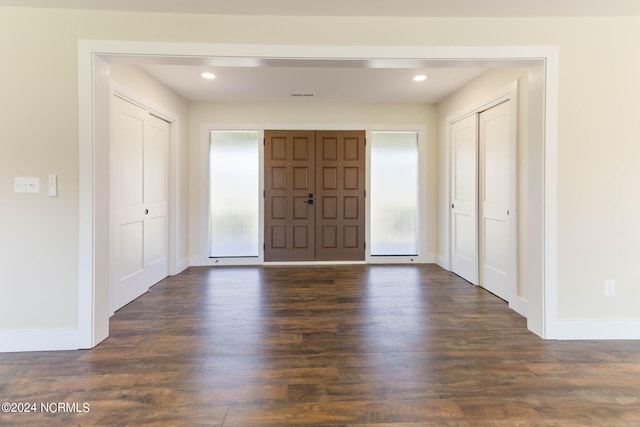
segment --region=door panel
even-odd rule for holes
[[[317,260],[365,260],[364,238],[365,234],[364,226],[365,154],[365,131],[318,131],[316,134],[317,200],[321,208],[316,222],[321,238],[317,241],[316,256]]]
[[[123,281],[143,271],[144,267],[143,250],[144,225],[143,221],[137,221],[120,225],[119,268],[118,280]]]
[[[145,259],[145,264],[148,268],[159,263],[166,262],[167,253],[166,250],[166,233],[167,225],[165,216],[157,216],[146,220],[145,235],[145,249],[144,253]],[[155,283],[167,276],[163,276],[154,282]],[[165,271],[159,271],[160,275]]]
[[[270,228],[271,236],[270,234],[271,241],[269,247],[272,249],[287,249],[287,226],[280,226],[272,225]],[[267,258],[266,254],[264,258]]]
[[[452,124],[450,130],[452,157],[451,168],[452,204],[451,213],[452,271],[473,284],[478,284],[478,236],[477,195],[477,116],[474,114]]]
[[[274,190],[286,190],[287,167],[271,167],[271,188]],[[272,160],[276,160],[275,156]]]
[[[143,166],[145,123],[147,112],[116,97],[115,102],[116,107],[114,120],[115,124],[115,139],[117,154],[117,171],[119,182],[119,202],[121,206],[139,205],[143,203]]]
[[[114,96],[113,105],[111,171],[112,205],[111,220],[112,224],[111,247],[110,310],[114,312],[147,291],[151,286],[168,275],[167,238],[167,182],[169,135],[169,124],[152,116],[145,109]]]
[[[322,217],[326,219],[337,219],[338,217],[337,206],[338,202],[337,197],[329,196],[321,198],[322,212]]]
[[[510,235],[509,194],[514,182],[511,172],[513,140],[509,101],[482,112],[479,116],[480,181],[479,196],[481,204],[481,218],[479,232],[481,249],[480,254],[480,284],[485,288],[500,297],[508,301],[512,298],[515,292],[515,286],[511,284],[512,276],[510,272]]]
[[[315,177],[314,173],[315,157],[314,143],[315,133],[311,131],[267,131],[265,133],[265,250],[264,257],[265,261],[302,260],[313,260],[315,256],[315,214],[314,205],[308,204],[308,195],[315,193]]]
[[[338,231],[336,225],[320,225],[321,235],[321,242],[320,246],[326,250],[337,249],[338,241]]]
[[[356,226],[344,226],[343,231],[343,239],[344,243],[343,244],[344,248],[350,248],[355,249],[359,248],[361,239],[359,237],[359,232],[358,234],[359,228]]]
[[[164,203],[167,199],[167,179],[169,124],[153,116],[149,115],[147,118],[147,135],[144,142],[144,197],[146,203],[152,203],[159,202]]]
[[[364,198],[365,132],[361,131],[265,131],[265,261],[322,260],[364,260]]]
[[[145,267],[148,271],[148,284],[153,285],[167,276],[168,266],[168,207],[167,203],[168,185],[168,156],[170,133],[169,123],[151,115],[147,116],[147,133],[144,144],[144,193],[145,215]]]

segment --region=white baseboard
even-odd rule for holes
[[[516,297],[509,301],[509,308],[524,317],[527,318],[528,314],[528,307],[527,302],[524,298]]]
[[[43,351],[74,350],[82,348],[86,348],[79,329],[53,329],[51,330],[10,330],[0,331],[0,353],[5,352],[20,352]]]
[[[436,258],[436,264],[444,269],[448,271],[450,271],[449,260],[449,258],[445,256],[439,255],[437,255]]]
[[[293,262],[289,261],[283,262],[264,262],[260,257],[236,258],[203,258],[196,256],[189,258],[189,266],[215,266],[238,265],[244,265],[248,266],[255,265],[293,265],[298,264],[303,265],[362,264],[430,264],[435,262],[435,255],[431,253],[421,256],[368,256],[366,261],[311,261]]]
[[[423,260],[424,263],[427,263],[432,264],[436,262],[436,254],[432,252],[428,252],[430,253],[425,254]]]
[[[181,273],[185,270],[190,266],[190,262],[189,257],[185,257],[177,261],[175,268],[176,272],[172,275],[176,275]]]
[[[190,257],[190,266],[194,267],[207,266],[248,266],[261,265],[262,261],[258,257],[236,258],[212,258]]]
[[[557,320],[552,327],[547,327],[547,338],[561,340],[640,340],[640,320]]]

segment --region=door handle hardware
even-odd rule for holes
[[[145,209],[144,213],[146,214],[144,215],[148,215],[149,211],[148,209]]]
[[[314,205],[314,194],[312,193],[308,193],[308,198],[304,203],[312,205],[313,203]]]

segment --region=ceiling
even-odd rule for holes
[[[82,9],[148,11],[178,13],[259,15],[322,16],[350,16],[467,17],[505,17],[570,16],[640,16],[640,1],[636,0],[324,0],[320,1],[316,0],[0,0],[0,6],[11,6]]]
[[[339,66],[330,63],[313,67],[292,63],[288,66],[266,67],[219,67],[191,65],[140,65],[145,71],[189,101],[202,102],[314,102],[341,103],[346,102],[367,103],[436,103],[485,71],[485,68],[429,68],[425,67],[409,68],[359,68]],[[201,71],[210,71],[216,74],[216,79],[206,80],[200,76]],[[413,75],[426,74],[428,79],[422,82],[413,82]]]

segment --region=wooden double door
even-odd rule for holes
[[[365,260],[365,131],[297,131],[265,130],[265,261],[354,260]]]

